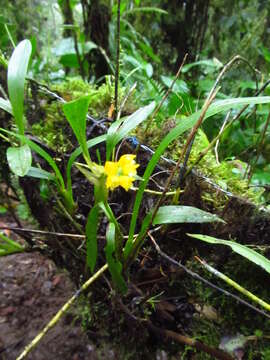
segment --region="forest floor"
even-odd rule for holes
[[[0,258],[0,360],[14,360],[40,331],[45,327],[48,322],[68,299],[73,295],[76,290],[67,273],[59,270],[52,261],[37,252],[15,254]],[[114,352],[110,350],[98,350],[98,355],[95,347],[81,328],[81,322],[74,309],[72,310],[53,328],[30,354],[26,359],[33,360],[64,359],[76,360],[87,359],[91,360],[102,358],[115,359]],[[15,225],[1,217],[1,223],[6,223],[10,226]]]

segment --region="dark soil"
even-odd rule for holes
[[[13,360],[21,353],[24,348],[42,329],[60,308],[72,295],[75,289],[68,277],[67,274],[59,272],[53,262],[44,257],[38,253],[30,253],[14,254],[0,259],[0,360]],[[96,359],[94,347],[87,338],[80,328],[80,323],[74,314],[67,314],[61,322],[53,329],[48,334],[29,355],[28,359],[39,360],[56,359],[70,359],[74,360],[85,359]]]

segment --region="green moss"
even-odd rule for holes
[[[44,119],[38,123],[32,126],[32,134],[37,137],[46,144],[50,148],[60,153],[64,153],[72,149],[72,145],[69,139],[68,132],[68,125],[67,121],[64,117],[61,106],[58,102],[53,102],[46,105],[44,109],[45,113]]]
[[[196,169],[223,189],[234,194],[245,198],[255,203],[259,203],[263,192],[263,190],[258,190],[248,187],[247,180],[243,179],[247,164],[239,160],[229,161],[222,161],[221,163],[217,163],[215,156],[211,150],[210,150],[196,166]],[[176,124],[174,120],[168,120],[162,129],[154,125],[150,130],[148,136],[149,137],[143,141],[150,141],[152,142],[147,144],[154,149],[160,144],[160,139],[164,137]],[[196,161],[201,153],[209,144],[207,137],[203,131],[199,129],[196,136],[189,159],[188,167],[192,166]],[[165,156],[176,161],[178,160],[181,154],[183,146],[187,138],[187,132],[174,142],[169,145],[165,153]],[[204,200],[214,203],[215,209],[225,204],[219,204],[219,201],[224,201],[219,197],[217,197],[215,191],[207,191],[203,194]],[[144,138],[144,134],[142,130],[138,130],[137,134],[140,140]]]
[[[53,90],[59,93],[66,101],[70,101],[78,98],[85,95],[90,95],[91,99],[89,109],[89,113],[93,116],[99,118],[103,116],[107,116],[107,114],[111,104],[113,103],[114,91],[114,85],[108,77],[106,83],[98,87],[94,85],[89,84],[85,82],[79,78],[71,78],[60,84],[54,86]]]
[[[114,82],[112,81],[110,76],[107,76],[105,83],[98,87],[96,85],[90,84],[85,82],[79,78],[72,78],[68,79],[64,82],[55,86],[53,90],[59,92],[66,101],[70,101],[78,98],[84,95],[90,95],[91,99],[89,109],[89,113],[96,118],[107,117],[108,112],[110,107],[114,102]],[[119,87],[119,101],[121,102],[126,94],[126,89]],[[126,112],[130,108],[134,107],[130,99],[125,106]]]
[[[110,82],[110,77],[108,77],[105,84],[103,84],[99,87],[89,84],[78,78],[71,78],[60,84],[55,85],[52,87],[52,91],[60,95],[66,101],[71,101],[86,95],[90,95],[91,99],[89,109],[89,113],[96,118],[99,119],[103,117],[107,117],[111,104],[113,104],[114,92],[114,83]],[[62,104],[56,101],[44,102],[42,110],[44,111],[45,115],[42,121],[32,126],[32,131],[33,135],[37,136],[51,148],[60,153],[65,153],[71,151],[73,147],[71,140],[71,130],[66,119],[65,118],[62,109]],[[125,93],[125,88],[119,88],[119,93],[120,103],[124,97]],[[133,107],[131,100],[127,102],[124,111],[128,111]]]

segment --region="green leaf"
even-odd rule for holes
[[[110,222],[107,230],[106,235],[107,244],[105,248],[106,259],[108,264],[109,270],[111,274],[114,283],[120,291],[120,292],[124,293],[127,291],[127,287],[124,279],[122,275],[122,266],[121,262],[116,259],[115,256],[116,249],[115,248],[115,238],[116,234],[115,227],[114,223]]]
[[[216,58],[212,58],[214,59],[202,60],[188,64],[187,64],[183,66],[182,71],[184,73],[189,71],[192,67],[197,66],[203,66],[215,69],[216,70],[218,70],[223,67],[223,64]]]
[[[30,148],[26,143],[25,145],[18,147],[9,147],[7,150],[7,159],[9,166],[13,173],[19,176],[23,176],[27,174],[31,166],[32,161],[32,157]]]
[[[63,104],[63,110],[66,117],[77,139],[80,146],[81,146],[84,157],[88,160],[89,156],[86,140],[86,118],[90,101],[90,96],[88,95],[67,103]]]
[[[219,239],[214,237],[198,234],[186,234],[192,237],[208,243],[216,245],[221,245],[230,246],[233,251],[246,258],[252,262],[263,268],[263,269],[269,273],[270,273],[270,262],[267,258],[246,246],[232,241]]]
[[[59,61],[64,67],[75,68],[79,68],[79,64],[77,55],[75,54],[66,54],[61,56]]]
[[[137,192],[133,209],[130,227],[129,232],[129,236],[127,244],[130,244],[133,240],[136,225],[140,207],[144,192],[148,184],[148,182],[153,171],[160,158],[168,147],[168,145],[186,131],[192,128],[196,123],[200,117],[201,111],[198,111],[184,119],[180,119],[179,124],[168,133],[162,140],[160,144],[154,153],[149,163],[148,164],[143,176],[143,180],[140,184],[139,190]],[[227,111],[231,108],[233,108],[249,104],[251,105],[267,103],[270,103],[270,97],[254,97],[252,98],[237,98],[218,101],[210,105],[210,106],[204,118],[204,120],[210,117],[223,111]],[[125,254],[128,255],[128,254],[125,247]]]
[[[60,57],[72,55],[76,55],[77,57],[74,40],[71,36],[67,38],[63,38],[56,47],[52,49],[52,52],[55,56]],[[97,46],[94,42],[90,41],[88,41],[82,44],[80,42],[78,45],[79,54],[81,55],[85,54],[89,52],[93,49],[97,48]]]
[[[3,98],[0,98],[0,108],[12,115],[13,115],[12,109],[10,101]]]
[[[0,131],[7,134],[11,135],[21,140],[23,140],[24,138],[25,143],[29,145],[30,148],[44,158],[54,171],[57,179],[62,190],[66,189],[65,188],[65,184],[62,176],[60,171],[52,157],[44,150],[38,145],[34,142],[30,140],[26,137],[22,135],[0,128]]]
[[[189,206],[163,206],[159,208],[159,209],[153,221],[154,225],[160,224],[181,223],[199,223],[214,222],[218,221],[223,223],[224,221],[214,214],[212,214],[197,208]]]
[[[55,180],[55,176],[51,174],[51,173],[40,168],[34,167],[30,167],[30,168],[26,175],[27,176],[35,178],[43,179],[48,180]]]
[[[177,79],[174,84],[172,91],[172,92],[177,93],[185,94],[189,93],[189,89],[187,83],[184,81],[180,79]],[[171,86],[174,79],[173,77],[165,76],[161,76],[161,79],[164,84],[169,88]]]
[[[15,253],[22,252],[25,250],[24,247],[19,244],[6,236],[4,236],[0,231],[0,256],[3,256]]]
[[[93,273],[96,264],[97,256],[97,232],[98,224],[99,212],[99,208],[98,204],[94,206],[93,206],[88,215],[86,227],[86,240],[87,260],[87,264],[90,268],[91,272]]]
[[[148,117],[153,111],[155,107],[155,102],[153,102],[148,105],[137,110],[136,112],[124,119],[118,120],[116,124],[114,122],[111,126],[108,131],[107,140],[107,151],[106,156],[107,160],[110,158],[113,148],[125,137],[141,123],[148,118]]]
[[[24,123],[23,119],[24,105],[24,88],[28,65],[31,56],[32,46],[30,40],[24,40],[18,44],[14,50],[8,64],[8,87],[9,97],[12,107],[14,118],[20,134],[24,134]]]
[[[168,13],[168,12],[162,9],[155,7],[137,7],[130,10],[125,11],[123,14],[123,16],[132,14],[138,12],[147,12],[145,13],[151,12],[151,13],[155,12],[162,15],[167,15]]]

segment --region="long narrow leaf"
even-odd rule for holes
[[[106,235],[107,244],[105,248],[106,259],[108,264],[109,270],[111,274],[114,283],[121,292],[124,293],[126,292],[127,288],[126,284],[122,275],[122,265],[120,261],[119,261],[115,258],[116,248],[115,239],[116,233],[115,228],[115,224],[110,222],[107,230]]]
[[[32,50],[31,42],[28,40],[24,40],[18,44],[14,50],[8,64],[8,89],[10,102],[12,106],[13,114],[20,134],[24,134],[23,111],[24,113],[24,88],[26,75],[29,62]]]
[[[97,231],[98,225],[99,207],[100,206],[96,205],[94,206],[93,206],[89,213],[87,220],[86,229],[86,238],[87,260],[87,264],[90,268],[91,272],[93,273],[96,264],[97,256]]]
[[[224,222],[217,215],[209,213],[200,209],[194,207],[188,206],[163,206],[159,208],[159,209],[153,221],[153,225],[161,224],[180,223],[200,223],[215,222],[219,221],[220,222]]]
[[[143,177],[144,181],[141,182],[136,197],[133,209],[131,222],[129,234],[128,245],[132,241],[135,231],[139,210],[143,196],[145,190],[148,184],[149,179],[156,165],[170,143],[178,137],[187,130],[188,130],[194,126],[198,120],[201,113],[201,111],[199,111],[182,120],[176,127],[171,130],[161,142],[152,157],[144,173]],[[230,109],[248,104],[252,105],[259,104],[270,103],[270,97],[255,97],[251,98],[243,98],[229,99],[221,101],[211,104],[207,112],[206,111],[205,119],[209,117],[219,113],[219,112],[226,111]],[[125,251],[126,254],[126,248]]]
[[[214,237],[198,234],[186,234],[189,235],[189,236],[208,243],[216,245],[223,245],[231,247],[232,250],[242,256],[246,258],[250,261],[256,264],[261,267],[270,274],[270,262],[267,258],[246,246],[232,241],[219,239]]]

